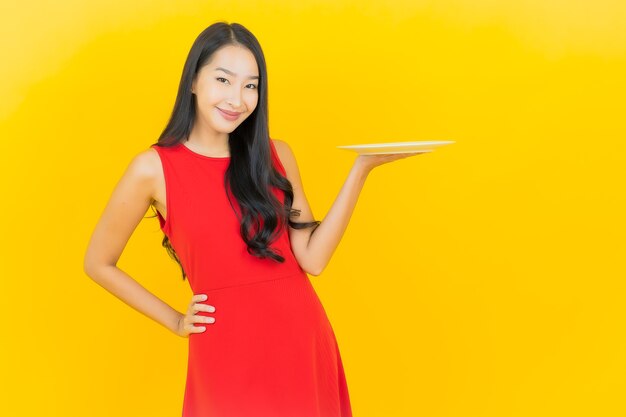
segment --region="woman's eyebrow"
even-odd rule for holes
[[[220,70],[228,74],[235,76],[237,76],[236,74],[229,70],[221,67],[219,67],[214,70],[216,71]],[[259,79],[259,76],[249,76],[248,79]]]

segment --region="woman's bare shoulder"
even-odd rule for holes
[[[272,139],[275,146],[278,157],[285,170],[287,177],[292,183],[293,186],[297,186],[300,182],[300,175],[298,163],[297,163],[295,154],[290,146],[286,141],[277,139]]]
[[[133,155],[130,160],[126,169],[125,176],[135,181],[152,185],[156,183],[162,175],[161,160],[156,150],[152,148],[148,148]]]
[[[295,161],[295,156],[290,146],[286,141],[278,139],[271,139],[276,149],[279,158],[282,164],[286,166],[285,164],[292,165]]]

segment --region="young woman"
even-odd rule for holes
[[[94,231],[85,256],[85,272],[101,286],[143,314],[160,323],[179,336],[188,338],[189,350],[183,416],[240,417],[260,416],[285,417],[344,417],[352,415],[346,380],[336,339],[325,312],[306,273],[317,276],[324,270],[344,233],[367,176],[375,166],[416,154],[359,155],[324,221],[316,221],[305,196],[295,156],[287,142],[269,138],[266,63],[256,37],[240,24],[219,22],[207,27],[196,39],[187,57],[171,119],[156,143],[134,157],[116,187]],[[186,313],[178,312],[141,286],[116,265],[125,245],[150,206],[156,208],[160,227],[164,234],[163,245],[181,268],[183,280],[188,278],[193,294]]]

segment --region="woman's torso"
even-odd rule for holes
[[[287,227],[281,230],[271,247],[286,259],[281,263],[268,258],[258,258],[247,252],[247,246],[240,234],[240,222],[235,213],[239,207],[233,196],[229,202],[223,183],[224,174],[230,162],[230,157],[211,157],[200,154],[180,143],[172,147],[159,149],[161,169],[155,180],[154,205],[158,212],[161,229],[169,238],[189,279],[192,289],[196,292],[267,280],[304,272],[298,264],[291,250]],[[271,143],[272,162],[281,175],[286,175],[273,143]],[[282,202],[284,198],[283,191],[273,188],[274,195]]]

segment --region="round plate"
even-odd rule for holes
[[[338,148],[355,151],[360,154],[383,154],[406,153],[417,153],[431,152],[436,148],[446,145],[456,143],[453,141],[413,141],[409,142],[394,142],[370,144],[348,145],[336,146]]]

